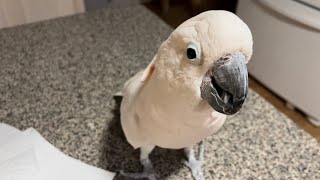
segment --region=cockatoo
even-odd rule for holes
[[[186,21],[174,30],[167,40],[162,43],[158,51],[146,69],[138,73],[126,82],[121,92],[123,97],[120,109],[121,117],[121,124],[127,140],[135,149],[140,148],[140,161],[144,168],[143,173],[128,173],[122,172],[123,175],[135,178],[143,178],[156,179],[153,171],[152,164],[149,159],[149,155],[155,146],[172,149],[180,149],[184,148],[187,159],[185,163],[191,170],[194,179],[204,180],[204,176],[201,168],[203,157],[204,145],[200,144],[199,159],[195,157],[192,146],[217,132],[223,125],[227,116],[239,112],[247,96],[248,88],[248,74],[246,65],[252,54],[252,35],[247,25],[233,13],[226,11],[211,11],[204,12]]]

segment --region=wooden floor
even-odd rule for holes
[[[314,126],[309,122],[304,114],[297,110],[292,110],[288,108],[287,109],[286,103],[285,101],[276,95],[252,77],[249,77],[249,85],[251,89],[252,89],[259,94],[269,102],[274,105],[277,109],[286,115],[294,122],[314,137],[320,142],[320,128],[317,128]]]
[[[294,122],[314,137],[320,142],[320,128],[316,128],[309,122],[304,114],[297,110],[292,110],[286,107],[286,102],[282,99],[269,90],[264,86],[252,77],[249,77],[249,82],[250,88],[258,93],[269,102],[275,106],[278,110],[285,114]],[[185,5],[177,4],[171,4],[169,10],[166,14],[163,14],[160,7],[157,3],[150,3],[144,5],[160,17],[167,23],[172,27],[175,28],[184,21],[192,17],[192,14],[189,6]]]

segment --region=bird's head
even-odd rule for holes
[[[252,36],[250,30],[244,22],[234,14],[226,11],[207,11],[196,16],[184,22],[176,29],[172,33],[166,41],[160,46],[155,63],[155,67],[157,71],[158,77],[165,79],[170,82],[170,88],[178,88],[182,94],[193,94],[197,100],[207,102],[212,108],[221,113],[229,115],[236,113],[242,106],[247,96],[248,88],[248,74],[246,65],[252,54]]]

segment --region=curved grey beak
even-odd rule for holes
[[[201,97],[215,110],[224,114],[230,115],[234,114],[240,110],[247,96],[248,88],[248,73],[247,68],[245,62],[245,56],[241,53],[237,52],[232,54],[227,55],[221,58],[213,64],[213,65],[207,72],[204,77],[200,88],[201,92]]]

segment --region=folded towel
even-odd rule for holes
[[[24,131],[20,131],[8,125],[0,123],[0,180],[68,180],[72,179],[81,180],[112,180],[116,173],[109,172],[84,163],[76,159],[69,157],[60,151],[44,139],[35,129],[31,128]]]

